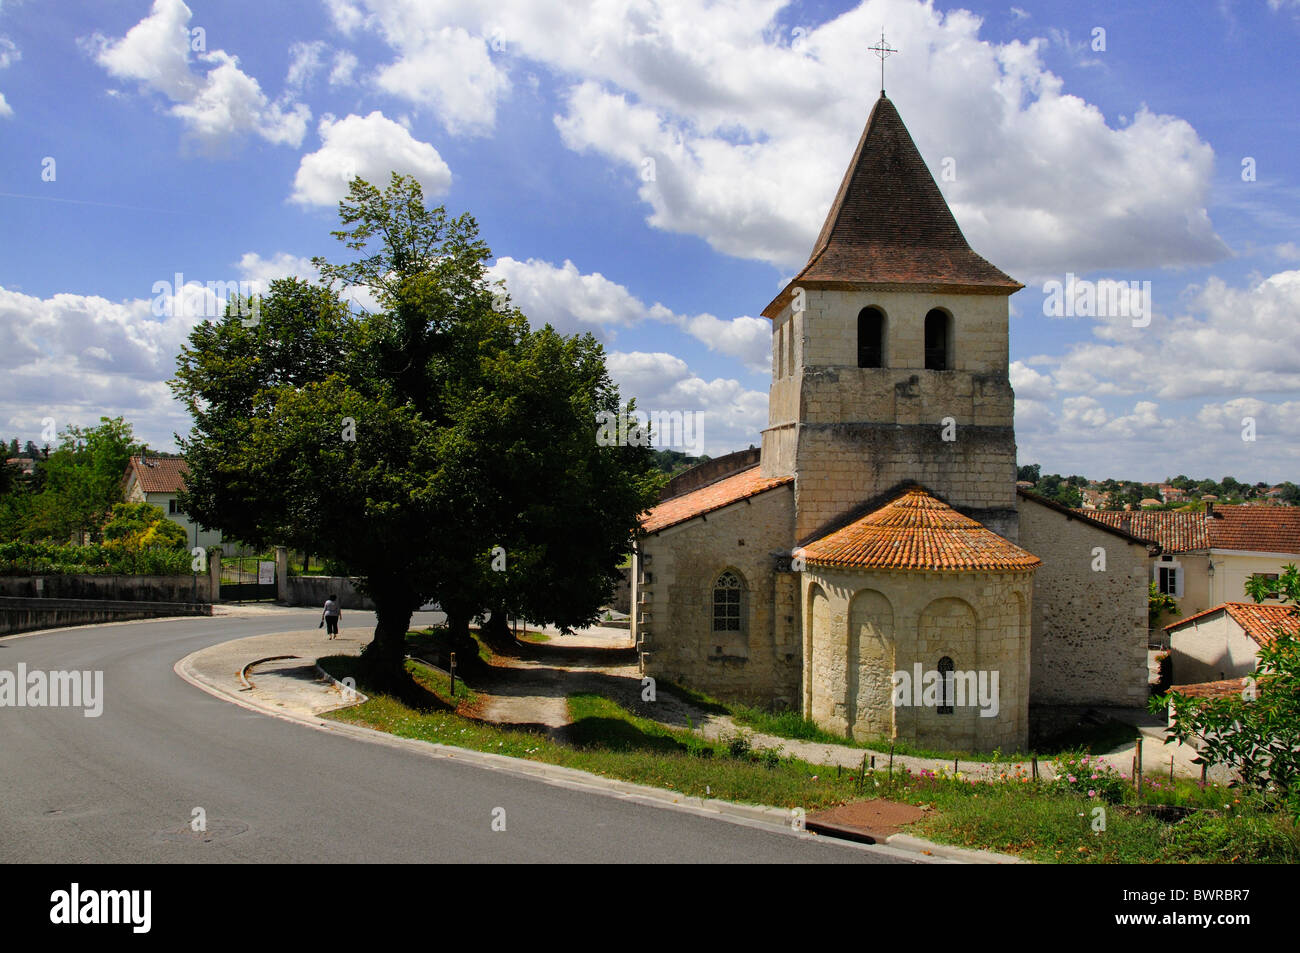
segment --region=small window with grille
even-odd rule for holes
[[[729,570],[722,573],[715,582],[713,592],[713,632],[742,632],[742,609],[743,583],[736,572]]]

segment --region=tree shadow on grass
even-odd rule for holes
[[[419,713],[444,712],[454,712],[456,706],[441,698],[416,680],[405,669],[380,681],[366,676],[359,657],[353,656],[331,656],[318,659],[318,664],[339,681],[348,676],[355,678],[357,690],[364,694],[384,694]]]
[[[696,747],[669,736],[644,731],[634,724],[622,719],[594,716],[582,718],[559,731],[564,742],[575,747],[594,748],[616,751],[634,751],[660,753],[690,753]]]

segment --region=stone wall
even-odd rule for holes
[[[370,598],[358,592],[355,583],[349,577],[307,576],[288,576],[282,578],[277,602],[292,606],[308,606],[322,609],[330,593],[337,595],[341,609],[373,610],[374,605]]]
[[[1035,705],[1144,706],[1148,694],[1147,641],[1148,579],[1148,549],[1029,497],[1020,497],[1020,545],[1044,560],[1035,577],[1030,697]],[[1104,554],[1104,570],[1095,568]]]
[[[59,599],[88,599],[125,601],[213,603],[212,574],[206,573],[196,577],[192,575],[168,575],[164,576],[99,574],[52,574],[40,576],[0,576],[0,596]]]
[[[644,538],[638,543],[633,582],[633,632],[644,674],[685,684],[720,698],[764,706],[792,707],[798,704],[800,659],[793,573],[778,571],[777,552],[790,552],[793,524],[793,493],[787,484]],[[745,629],[743,635],[715,635],[712,628],[713,583],[727,568],[738,572],[745,584],[742,607]]]
[[[810,565],[803,574],[806,617],[803,712],[827,730],[855,738],[898,737],[926,746],[971,751],[1014,750],[1027,742],[1030,622],[1033,573],[939,573],[836,570]],[[950,657],[957,673],[970,672],[992,693],[996,672],[996,703],[983,715],[974,692],[950,713],[941,713],[936,705],[893,704],[893,674],[937,671],[939,660]]]
[[[956,441],[942,441],[939,425],[911,426],[856,424],[798,425],[795,492],[798,515],[796,534],[801,543],[812,539],[848,510],[904,482],[916,481],[957,509],[971,515],[999,534],[1016,541],[1015,444],[1011,428],[958,427]],[[1000,521],[986,514],[1002,514]]]
[[[682,494],[717,481],[731,474],[751,467],[759,463],[760,452],[758,448],[751,447],[745,450],[737,451],[693,466],[669,480],[661,493],[660,499],[665,499]]]
[[[97,600],[83,599],[24,598],[2,596],[0,600],[0,636],[52,628],[143,619],[212,614],[211,604],[154,602],[111,599]]]

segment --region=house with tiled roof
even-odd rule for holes
[[[1167,622],[1196,615],[1213,606],[1239,601],[1246,596],[1245,585],[1253,577],[1277,578],[1288,564],[1300,562],[1300,508],[1211,504],[1202,511],[1098,512],[1088,514],[1113,526],[1159,543],[1160,551],[1150,559],[1150,577],[1160,592],[1175,598],[1178,608],[1157,622],[1153,634],[1165,634]]]
[[[220,545],[222,540],[220,531],[200,527],[185,513],[179,502],[178,495],[184,491],[188,468],[183,458],[136,455],[130,458],[122,479],[123,499],[127,502],[146,502],[160,508],[172,520],[185,528],[190,547],[199,546],[205,548]]]
[[[1300,636],[1300,617],[1293,606],[1229,601],[1165,626],[1170,642],[1172,674],[1175,681],[1190,683],[1228,679],[1248,675],[1256,670],[1259,647],[1273,642],[1279,629]]]
[[[1146,701],[1146,566],[1155,546],[1149,539],[1083,516],[1017,487],[1013,395],[1008,376],[1008,297],[1023,286],[971,250],[892,101],[877,99],[805,266],[761,312],[773,322],[769,420],[757,451],[734,454],[678,476],[643,521],[633,557],[633,630],[643,674],[763,707],[795,709],[830,731],[857,738],[897,737],[933,747],[978,750],[1023,748],[1036,724],[1057,728],[1061,713],[1097,705],[1140,707]],[[983,678],[997,703],[979,708],[963,689]]]

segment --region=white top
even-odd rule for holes
[[[340,615],[340,611],[338,603],[332,599],[327,599],[324,605],[324,614],[327,616],[336,616]]]

